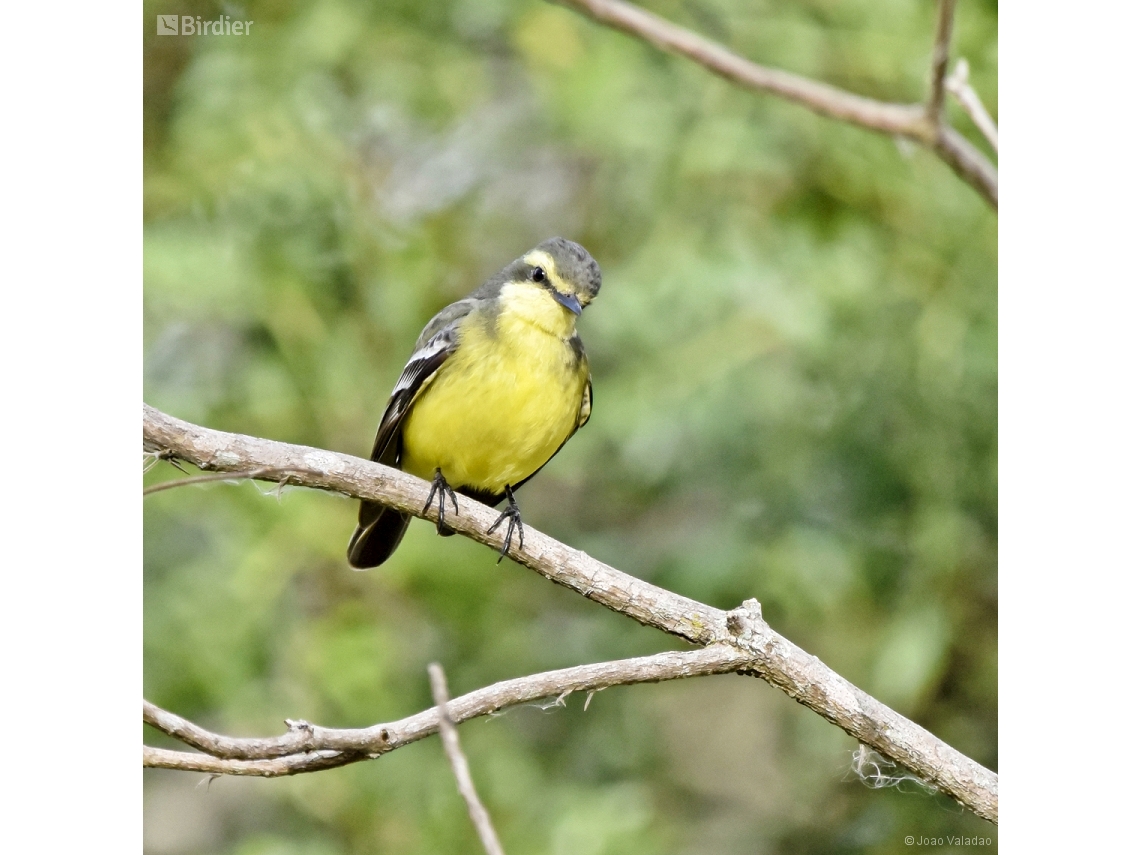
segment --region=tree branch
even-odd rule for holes
[[[431,486],[419,478],[385,466],[348,455],[208,429],[178,420],[144,404],[144,450],[164,452],[208,471],[243,472],[259,468],[261,480],[278,481],[288,478],[291,484],[329,490],[382,503],[406,513],[435,522],[436,508],[423,509]],[[727,639],[723,611],[663,590],[620,572],[527,526],[525,550],[520,550],[515,538],[508,552],[509,557],[552,580],[635,620],[701,645]],[[499,514],[477,501],[458,496],[459,516],[448,516],[448,526],[481,543],[501,550],[504,531],[487,532]]]
[[[488,813],[478,797],[466,758],[461,749],[457,729],[448,712],[448,693],[445,675],[439,663],[431,663],[428,667],[433,697],[438,711],[440,737],[457,783],[459,791],[467,805],[469,815],[487,855],[505,855]]]
[[[935,125],[943,123],[946,72],[949,56],[949,45],[951,37],[956,0],[939,0],[938,14],[935,41],[932,54],[932,63],[930,83],[930,95],[927,103],[926,114],[929,122]]]
[[[897,762],[990,821],[997,822],[997,776],[863,692],[773,630],[762,619],[759,604],[752,600],[728,613],[646,583],[602,563],[529,527],[524,550],[512,545],[509,555],[516,561],[553,581],[640,622],[706,647],[709,656],[724,656],[725,670],[745,670],[768,681],[865,744]],[[177,458],[206,470],[235,471],[265,470],[264,481],[287,477],[292,484],[333,491],[373,501],[434,522],[436,510],[423,508],[430,488],[426,481],[382,465],[339,453],[213,430],[183,422],[144,404],[144,449]],[[502,548],[502,533],[487,533],[497,514],[486,505],[459,496],[459,514],[448,516],[449,527],[485,545]],[[372,733],[370,741],[321,742],[322,748],[380,754],[393,735],[381,739],[383,726],[355,733]],[[263,765],[245,772],[213,766],[195,769],[236,774],[291,774],[308,769],[289,768],[275,773]],[[414,738],[433,732],[439,720],[434,710],[427,714],[432,728]],[[458,722],[464,720],[457,700],[450,707]],[[313,763],[327,764],[336,758],[314,757]],[[553,686],[544,696],[566,689]],[[173,759],[155,754],[156,761]]]
[[[276,777],[339,767],[351,762],[353,758],[346,758],[341,752],[322,751],[261,760],[226,759],[205,755],[162,749],[143,745],[143,768],[162,768],[222,775]]]
[[[153,749],[144,758],[144,766],[226,774],[272,777],[295,774],[372,759],[438,732],[439,709],[433,708],[394,722],[358,729],[329,729],[302,721],[286,720],[287,734],[264,738],[236,738],[216,734],[144,700],[142,721],[205,754]],[[729,645],[719,644],[694,650],[662,653],[644,657],[579,666],[503,681],[451,700],[447,706],[453,722],[460,723],[508,708],[555,696],[560,700],[574,692],[594,692],[613,686],[662,681],[738,671],[753,663],[753,656]]]
[[[998,129],[975,90],[968,84],[969,66],[965,59],[958,59],[954,72],[945,82],[946,89],[954,96],[964,111],[997,153],[998,150]]]
[[[718,75],[742,87],[772,94],[801,105],[821,115],[889,135],[908,138],[931,150],[977,191],[996,211],[998,204],[998,175],[994,165],[967,140],[932,117],[928,106],[890,103],[863,97],[799,75],[757,64],[708,39],[623,0],[556,0],[601,23],[647,42],[664,51],[688,58]],[[936,86],[938,107],[942,104],[941,86]],[[951,16],[953,3],[943,0],[943,8],[949,4]]]

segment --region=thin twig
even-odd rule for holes
[[[438,711],[440,737],[457,782],[458,790],[466,803],[470,818],[488,855],[505,855],[488,813],[477,794],[467,760],[461,748],[457,729],[448,712],[448,692],[445,675],[439,663],[430,663],[428,668],[433,698]]]
[[[932,53],[930,84],[930,93],[926,110],[927,119],[933,124],[941,124],[943,120],[946,72],[949,56],[949,47],[952,31],[956,0],[939,0],[935,40]]]
[[[156,464],[162,461],[168,462],[177,469],[185,474],[189,474],[183,469],[180,461],[170,455],[168,451],[164,449],[147,447],[144,440],[144,459],[148,458],[144,464],[143,469],[143,475],[147,474]]]
[[[956,64],[954,73],[946,79],[945,88],[953,95],[963,110],[991,145],[996,153],[998,149],[998,128],[979,97],[968,81],[969,73],[969,65],[965,59],[959,59]]]
[[[143,497],[159,492],[179,487],[211,482],[226,481],[237,481],[247,479],[255,479],[267,474],[268,470],[262,468],[241,472],[234,472],[214,473],[169,481],[153,485],[143,490]]]
[[[998,177],[996,168],[981,152],[959,134],[930,120],[925,105],[882,102],[848,92],[833,86],[785,71],[760,65],[738,55],[724,46],[622,0],[555,0],[603,24],[647,42],[664,51],[686,57],[729,81],[746,88],[772,94],[801,105],[821,115],[892,136],[908,138],[931,150],[977,191],[995,210],[998,206]]]
[[[621,572],[530,527],[525,547],[512,545],[508,556],[545,577],[630,618],[706,647],[716,657],[742,657],[753,672],[875,750],[906,767],[988,820],[997,822],[997,776],[873,698],[770,628],[763,620],[754,600],[729,613],[668,591]],[[436,508],[423,508],[430,486],[426,481],[383,465],[334,452],[219,431],[180,421],[144,404],[144,444],[169,449],[173,455],[206,470],[246,471],[261,468],[269,481],[287,473],[294,485],[334,491],[375,502],[434,522]],[[487,533],[497,515],[492,508],[460,495],[458,514],[448,515],[449,528],[497,550],[502,548],[502,533]],[[569,687],[554,685],[540,697],[556,695]],[[462,720],[454,701],[450,707],[458,722]]]

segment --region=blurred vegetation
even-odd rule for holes
[[[581,241],[603,265],[604,289],[580,322],[596,386],[593,420],[519,496],[528,523],[638,577],[724,609],[756,595],[773,626],[857,684],[989,767],[997,768],[996,215],[933,156],[746,91],[558,7],[530,0],[430,0],[213,3],[184,0],[178,13],[255,21],[250,37],[156,37],[154,18],[170,4],[144,3],[145,397],[159,409],[210,426],[367,456],[385,401],[423,323],[537,241],[558,234]],[[357,505],[323,493],[218,484],[159,493],[145,502],[145,695],[158,704],[232,735],[279,734],[285,717],[353,727],[411,714],[431,704],[425,664],[440,660],[455,694],[538,670],[655,652],[677,644],[510,564],[495,566],[493,552],[415,521],[397,556],[380,570],[354,574],[343,559]],[[875,792],[848,772],[855,741],[760,681],[729,676],[607,691],[558,709],[522,708],[460,729],[479,786],[509,853],[903,853],[905,835],[997,834],[949,800],[911,787]],[[282,780],[216,779],[146,772],[147,852],[252,855],[476,852],[478,845],[436,739],[366,764]],[[756,60],[889,100],[922,99],[935,4],[910,0],[659,0],[645,5]],[[997,2],[962,3],[952,56],[967,56],[982,100],[995,106]],[[163,463],[147,479],[181,476]]]

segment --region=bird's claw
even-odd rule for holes
[[[458,514],[458,507],[455,493],[446,480],[438,467],[431,483],[431,489],[422,511],[426,513],[434,500],[438,500],[437,533],[442,535],[446,527],[444,523],[446,498],[450,497],[457,516]]]
[[[508,485],[506,489],[508,504],[491,527],[487,530],[487,534],[494,532],[504,520],[507,520],[507,532],[497,563],[501,562],[509,550],[513,536],[517,532],[519,549],[523,549],[523,526],[520,509],[515,501],[512,489]]]

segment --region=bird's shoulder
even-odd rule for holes
[[[409,363],[413,361],[419,352],[455,338],[459,326],[464,319],[484,306],[485,301],[480,299],[477,291],[443,308],[426,324],[416,342],[413,354],[409,359]]]
[[[513,271],[508,268],[491,277],[465,297],[444,307],[426,324],[416,342],[415,351],[423,350],[431,345],[433,340],[454,338],[459,328],[466,319],[478,317],[488,324],[492,323],[498,311],[498,303],[503,286],[511,277]]]

